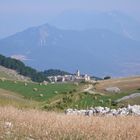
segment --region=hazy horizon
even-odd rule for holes
[[[55,0],[49,1],[51,0],[43,0],[37,1],[33,0],[27,1],[28,0],[21,1],[15,0],[9,1],[11,0],[6,0],[4,1],[0,1],[0,17],[1,21],[0,32],[0,38],[3,38],[10,35],[23,30],[29,27],[41,25],[47,23],[52,20],[58,17],[60,14],[65,13],[68,11],[76,11],[92,13],[96,12],[98,13],[103,12],[116,11],[124,13],[130,16],[139,21],[140,21],[140,1],[136,0],[130,1],[132,0],[119,0],[115,1],[109,0],[73,0],[69,1],[63,0],[58,0],[60,1]]]

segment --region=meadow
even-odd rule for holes
[[[133,116],[111,117],[88,117],[82,116],[66,115],[62,113],[47,112],[38,110],[19,110],[15,108],[11,107],[0,107],[0,139],[5,140],[17,139],[18,140],[73,140],[139,140],[140,138],[140,117]]]
[[[122,86],[122,93],[117,94],[109,93],[104,92],[100,87],[110,84],[109,81],[102,82],[96,85],[97,91],[92,93],[84,91],[90,85],[87,83],[79,83],[78,85],[74,83],[69,83],[49,84],[45,85],[37,83],[30,82],[26,82],[4,79],[6,80],[0,80],[0,140],[13,140],[11,139],[20,140],[127,140],[140,140],[140,116],[121,116],[117,117],[113,116],[91,116],[65,115],[64,110],[68,108],[86,109],[86,108],[98,106],[107,106],[111,108],[116,108],[123,104],[116,105],[111,102],[122,97],[130,94],[133,92],[139,92],[139,84],[132,90],[123,90]],[[139,98],[136,98],[134,102],[131,100],[126,102],[126,104],[130,103],[139,103]]]
[[[94,92],[94,94],[90,94],[90,93],[84,91],[84,89],[88,87],[88,83],[81,83],[77,85],[73,83],[65,83],[49,84],[45,85],[37,83],[30,82],[26,82],[10,80],[1,80],[0,83],[0,89],[4,91],[0,91],[0,105],[11,105],[15,106],[19,108],[39,108],[47,110],[63,111],[68,108],[86,109],[86,108],[98,106],[104,106],[112,108],[115,108],[120,107],[126,104],[132,104],[139,103],[139,99],[129,100],[122,103],[116,104],[114,104],[114,101],[118,99],[133,93],[134,92],[139,92],[139,89],[135,88],[135,90],[127,91],[125,90],[118,94],[108,93],[99,90]],[[95,86],[97,87],[97,88],[103,84],[102,82]]]
[[[41,85],[38,83],[33,83],[29,82],[27,83],[18,81],[14,82],[16,81],[4,80],[6,81],[1,81],[0,84],[0,88],[17,93],[23,96],[25,97],[23,98],[30,99],[38,101],[42,101],[47,100],[52,97],[56,95],[57,94],[64,93],[72,91],[76,88],[76,85],[72,84],[55,84]]]

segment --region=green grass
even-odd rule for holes
[[[93,95],[86,93],[82,93],[81,98],[80,96],[81,99],[77,101],[76,101],[74,105],[76,105],[77,104],[79,108],[83,108],[84,106],[84,108],[89,107],[102,106],[100,105],[105,106],[109,106],[110,105],[108,101],[109,97],[107,96],[97,95]]]
[[[111,94],[107,94],[101,95],[97,93],[98,94],[91,94],[84,92],[86,93],[82,93],[78,92],[80,93],[69,93],[65,95],[56,95],[55,97],[51,99],[49,103],[46,102],[46,105],[43,106],[46,108],[55,110],[60,109],[60,110],[64,109],[69,108],[86,109],[90,107],[102,106],[105,107],[116,108],[121,106],[123,104],[114,104],[113,101],[114,101],[130,94],[131,93],[127,93]],[[137,103],[138,105],[138,100]],[[136,102],[135,100],[134,102]],[[126,105],[125,103],[124,105]],[[139,103],[140,105],[140,102]]]
[[[19,82],[15,83],[12,81],[3,81],[5,82],[0,81],[0,88],[14,92],[19,94],[25,97],[26,99],[30,99],[38,101],[45,101],[57,95],[58,94],[66,93],[72,91],[77,88],[74,84],[52,84],[44,85],[40,85],[36,83],[27,83],[27,86],[25,86],[24,82]],[[33,89],[37,89],[37,91],[36,91]],[[42,94],[44,96],[39,96]]]
[[[108,101],[108,98],[110,97],[104,96],[96,95],[97,99],[95,99],[95,95],[91,95],[87,93],[72,93],[74,94],[61,95],[61,96],[59,95],[50,101],[49,104],[45,103],[49,106],[44,106],[47,108],[55,109],[56,108],[61,109],[70,108],[85,109],[88,107],[95,106],[100,106],[98,105],[106,106],[110,105]],[[102,103],[99,101],[101,100],[105,101]]]
[[[32,82],[27,83],[26,87],[25,84],[26,83],[17,81],[16,83],[13,81],[5,80],[7,81],[0,81],[0,88],[3,89],[10,91],[17,94],[18,95],[22,96],[21,99],[9,99],[6,97],[0,97],[0,105],[5,105],[5,104],[17,106],[24,107],[33,107],[33,109],[36,105],[43,109],[54,110],[63,110],[67,108],[85,109],[89,107],[102,106],[106,106],[112,108],[116,108],[117,106],[118,105],[113,105],[112,102],[123,97],[133,93],[134,92],[127,92],[116,94],[111,93],[99,94],[101,93],[94,94],[90,94],[85,92],[81,92],[81,90],[86,85],[84,84],[79,84],[79,86],[77,86],[71,83],[72,84],[56,84],[40,85],[37,83],[30,83]],[[132,101],[140,104],[139,100]],[[138,90],[133,91],[138,93]],[[120,103],[119,106],[121,105]]]

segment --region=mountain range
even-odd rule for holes
[[[117,11],[103,12],[102,13],[96,12],[91,12],[73,11],[68,11],[61,14],[60,15],[49,22],[50,24],[62,29],[80,30],[89,29],[107,29],[112,31],[123,35],[129,38],[140,41],[140,22],[133,18],[134,17],[128,16],[129,15]]]
[[[104,21],[108,15],[108,17],[113,15],[114,13],[100,16],[101,23],[98,27],[94,26],[93,22],[87,19],[92,26],[82,28],[80,22],[79,23],[79,29],[69,28],[64,29],[53,26],[49,24],[45,24],[40,26],[34,27],[29,28],[21,32],[17,33],[13,35],[0,40],[0,53],[7,56],[18,59],[22,60],[28,65],[38,69],[43,70],[52,68],[59,69],[63,69],[70,72],[74,72],[76,69],[80,69],[82,73],[86,73],[99,76],[111,75],[112,76],[123,76],[140,74],[140,59],[139,55],[140,49],[140,42],[139,35],[140,33],[139,28],[134,30],[134,28],[140,26],[140,24],[134,20],[127,17],[121,18],[126,15],[118,15],[116,12],[115,14],[119,16],[114,16],[104,24],[103,19]],[[96,18],[93,17],[92,21],[99,22]],[[124,28],[120,25],[125,22],[124,26],[125,28],[125,35],[124,32]],[[69,24],[65,22],[65,26]],[[76,21],[74,25],[78,24]],[[121,22],[115,22],[116,20]],[[102,24],[105,27],[101,27]]]

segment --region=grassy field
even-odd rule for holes
[[[98,94],[92,95],[82,91],[81,89],[86,85],[82,84],[78,86],[77,86],[73,84],[56,84],[40,85],[36,83],[26,83],[26,86],[24,82],[16,82],[7,80],[5,81],[1,81],[0,84],[0,88],[3,89],[7,90],[13,93],[16,93],[18,99],[19,95],[21,100],[14,99],[14,101],[22,102],[22,100],[35,101],[39,102],[41,108],[52,110],[58,110],[56,109],[63,110],[70,107],[73,108],[85,108],[93,106],[98,106],[100,105],[105,106],[109,106],[110,108],[112,99],[118,99],[118,96],[122,97],[125,95],[123,94],[117,95],[100,95]],[[4,100],[8,100],[7,98]]]
[[[19,110],[12,107],[0,107],[0,139],[3,140],[10,140],[14,139],[21,140],[139,140],[140,138],[140,117],[131,116],[125,117],[93,117],[75,116],[69,115],[71,116],[67,116],[63,114],[57,113],[53,113],[36,110]]]
[[[74,89],[77,89],[77,86],[73,84],[52,84],[44,85],[40,85],[36,83],[26,83],[26,86],[24,82],[18,82],[17,80],[16,84],[14,81],[10,81],[7,80],[3,82],[2,80],[0,83],[0,88],[14,92],[19,94],[23,96],[25,97],[23,98],[30,99],[38,101],[45,101],[49,99],[58,94],[62,94],[63,92],[63,94],[69,92],[73,92]]]
[[[112,100],[115,100],[131,94],[136,93],[140,93],[140,76],[136,76],[134,77],[121,78],[106,80],[98,81],[98,84],[95,85],[96,90],[99,92],[105,93],[105,94],[110,96],[111,94],[112,93],[108,93],[104,90],[108,87],[118,87],[121,91],[121,93],[119,94],[115,94],[112,96],[111,97]],[[119,103],[118,102],[118,106],[124,106],[129,104],[133,105],[136,104],[140,104],[140,97],[136,97],[136,98],[123,101]]]
[[[80,92],[72,94],[68,94],[64,97],[65,96],[58,96],[58,99],[57,96],[53,99],[51,100],[53,101],[50,106],[53,108],[58,107],[63,109],[66,108],[70,108],[85,109],[90,107],[101,106],[106,106],[111,108],[115,108],[125,106],[129,104],[133,105],[136,104],[140,104],[140,99],[139,97],[132,99],[127,100],[116,104],[114,101],[123,97],[126,96],[130,95],[134,93],[139,93],[140,91],[140,77],[131,77],[127,78],[123,78],[107,80],[102,81],[98,81],[97,84],[93,84],[93,94],[91,94],[87,92]],[[119,93],[109,93],[104,90],[108,87],[117,87],[121,89],[121,92]]]
[[[84,83],[83,85],[83,83],[78,86],[72,83],[70,84],[66,83],[62,84],[55,84],[41,85],[37,83],[33,83],[29,82],[27,83],[18,81],[8,80],[0,81],[0,89],[4,89],[6,91],[11,93],[6,95],[8,96],[1,96],[1,95],[6,93],[1,91],[0,95],[1,97],[0,101],[1,99],[0,105],[8,104],[9,105],[14,105],[19,104],[19,107],[24,107],[24,103],[25,103],[25,107],[30,107],[35,108],[35,105],[39,106],[39,108],[50,110],[63,110],[67,108],[71,108],[84,109],[91,107],[100,106],[106,106],[112,108],[114,108],[129,104],[140,104],[140,98],[135,99],[126,101],[122,103],[122,102],[118,104],[113,104],[113,100],[114,101],[128,95],[133,93],[134,92],[140,92],[139,87],[139,80],[140,78],[136,79],[135,80],[135,84],[137,87],[135,86],[135,88],[127,90],[123,90],[123,92],[116,94],[110,93],[106,93],[103,89],[109,86],[109,85],[116,86],[121,85],[121,89],[123,89],[123,85],[122,83],[127,81],[126,79],[121,81],[120,79],[118,80],[112,80],[100,81],[96,86],[96,90],[94,94],[91,94],[83,90],[88,87],[88,84]],[[11,95],[15,97],[17,98],[15,98],[11,97]],[[129,82],[131,86],[131,84],[133,83]],[[127,84],[124,84],[124,88],[125,86]],[[133,79],[130,81],[133,81],[134,83]],[[38,103],[34,104],[34,102]],[[119,82],[120,80],[121,84]]]
[[[33,109],[37,108],[35,109],[39,108],[39,102],[38,102],[31,100],[24,99],[24,97],[20,95],[13,92],[1,89],[0,90],[0,106],[12,106],[18,108],[35,108]]]
[[[78,93],[68,94],[64,96],[65,95],[61,96],[58,96],[58,99],[57,96],[56,96],[50,100],[50,102],[47,107],[53,109],[58,108],[63,110],[67,108],[85,109],[92,107],[100,106],[112,108],[115,108],[130,104],[136,104],[136,102],[132,102],[134,103],[128,101],[126,105],[126,102],[125,104],[121,103],[123,102],[116,104],[112,101],[114,101],[123,97],[129,94],[130,93],[113,94],[102,95],[98,94],[90,94],[86,92],[82,92],[84,93]],[[137,101],[137,104],[140,104],[140,102]]]
[[[96,86],[96,90],[93,95],[89,92],[84,90],[90,86],[86,83],[82,83],[78,85],[72,83],[70,84],[55,84],[41,85],[37,83],[14,81],[12,80],[0,80],[0,140],[11,140],[13,139],[22,140],[83,140],[140,140],[140,117],[133,116],[111,117],[95,117],[67,115],[64,114],[64,109],[69,108],[85,109],[89,107],[100,106],[107,106],[111,108],[115,108],[121,105],[127,105],[128,103],[135,104],[140,104],[140,98],[138,97],[135,99],[127,100],[121,104],[115,105],[112,104],[112,101],[121,98],[134,92],[139,92],[139,80],[135,80],[134,79],[135,83],[132,89],[126,88],[126,84],[121,83],[114,81],[103,81],[99,82]],[[108,87],[112,82],[112,86],[118,86],[120,85],[122,92],[118,94],[110,93],[105,93],[104,88]],[[132,85],[131,81],[126,83]],[[54,112],[51,111],[58,111]]]
[[[99,84],[96,85],[96,90],[101,92],[105,92],[105,89],[108,87],[116,87],[120,88],[122,92],[130,92],[135,90],[140,89],[140,77],[138,76],[136,77],[120,78],[107,80],[103,80],[98,82]]]
[[[55,84],[41,85],[37,83],[32,83],[30,82],[26,83],[18,81],[4,80],[3,82],[1,79],[0,84],[0,95],[1,99],[0,105],[7,105],[5,104],[12,105],[19,104],[19,107],[23,107],[25,102],[25,108],[27,106],[33,105],[33,109],[34,107],[34,102],[36,102],[40,107],[41,108],[47,109],[48,108],[47,105],[51,103],[56,97],[58,98],[64,97],[68,94],[71,94],[81,90],[82,89],[82,85],[77,86],[77,85],[70,83],[72,84]]]

